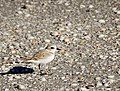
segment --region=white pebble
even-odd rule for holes
[[[15,77],[16,79],[20,79],[21,77],[17,75]]]
[[[97,83],[97,87],[103,86],[102,85],[102,84],[99,80]]]
[[[14,54],[17,52],[14,50],[12,50],[11,53]]]
[[[46,39],[45,42],[50,43],[50,40],[48,39]]]
[[[120,10],[116,12],[118,13],[116,14],[120,14]]]
[[[10,91],[7,87],[5,90],[6,91]]]
[[[115,18],[115,21],[118,22],[119,20],[119,18]]]
[[[96,80],[99,81],[102,79],[100,77],[96,77]]]
[[[77,83],[73,83],[72,86],[74,86],[74,87],[78,85]]]
[[[57,68],[56,67],[52,67],[51,69],[56,70]]]
[[[101,19],[100,21],[99,19],[99,23],[105,23],[105,20]]]
[[[99,37],[100,38],[104,38],[106,36],[104,34],[100,34]]]
[[[108,78],[113,79],[114,77],[114,75],[110,75],[109,77],[108,75]]]
[[[41,77],[43,78],[41,79],[42,81],[46,81],[45,77]]]
[[[61,77],[62,80],[66,78],[65,77]]]
[[[120,29],[120,25],[119,25],[116,27]]]
[[[115,12],[117,12],[117,8],[115,7],[111,9]]]
[[[120,73],[120,68],[118,71],[119,75]]]
[[[25,17],[29,17],[30,15],[31,14],[26,14]]]
[[[23,12],[22,11],[18,11],[18,14],[22,14]]]
[[[59,34],[56,30],[53,34],[54,36],[58,36]]]
[[[20,89],[25,89],[27,88],[23,85],[19,85]]]
[[[94,6],[93,5],[89,5],[89,8],[93,8]]]
[[[65,42],[69,43],[68,42],[70,41],[69,38],[65,38]]]
[[[5,61],[9,59],[9,57],[4,57],[4,59]]]
[[[83,29],[80,27],[77,28],[79,32],[80,31]]]
[[[81,91],[88,91],[90,90],[84,87],[81,87]]]
[[[85,8],[85,5],[80,5],[80,8]]]

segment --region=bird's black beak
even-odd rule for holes
[[[57,48],[58,51],[62,49],[58,48]]]
[[[48,49],[48,45],[44,48],[47,49]]]

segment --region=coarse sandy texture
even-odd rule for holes
[[[8,71],[14,67],[22,66],[35,69],[33,73],[23,74],[6,74],[0,76],[0,91],[120,91],[120,4],[119,0],[0,0],[0,74]],[[51,63],[47,64],[48,74],[44,74],[42,76],[37,68],[37,65],[31,64],[20,63],[20,57],[28,56],[32,56],[36,52],[45,46],[50,43],[51,44],[56,44],[60,50],[56,54],[55,59]]]

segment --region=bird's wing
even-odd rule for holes
[[[33,57],[29,60],[37,60],[42,59],[49,55],[50,53],[48,51],[42,50],[33,55]]]

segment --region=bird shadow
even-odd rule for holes
[[[7,72],[1,73],[0,74],[1,75],[14,74],[24,74],[33,73],[35,71],[31,68],[29,68],[20,66],[16,66],[12,68]]]

